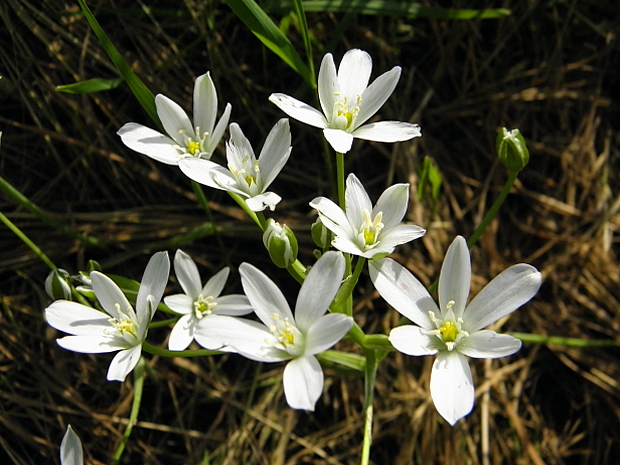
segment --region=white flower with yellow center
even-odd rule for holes
[[[170,266],[167,252],[157,252],[150,260],[146,268],[138,292],[135,311],[119,287],[108,276],[96,271],[90,273],[92,288],[104,311],[100,311],[78,303],[64,300],[55,301],[44,312],[49,325],[70,335],[57,340],[58,344],[65,349],[83,353],[102,353],[120,351],[112,360],[107,375],[108,380],[124,381],[128,373],[134,369],[140,358],[142,344],[145,340],[150,322],[160,301],[168,280]]]
[[[394,91],[401,74],[401,68],[397,66],[377,78],[372,84],[368,85],[372,68],[372,59],[368,53],[354,48],[345,53],[337,71],[331,54],[326,54],[322,61],[318,78],[318,91],[322,112],[290,96],[279,93],[272,94],[269,100],[290,116],[309,125],[323,129],[325,138],[337,152],[346,153],[351,149],[353,138],[382,142],[392,142],[405,141],[421,135],[419,125],[397,121],[386,121],[363,124],[379,110]]]
[[[160,94],[155,97],[155,101],[157,113],[167,134],[163,134],[157,131],[137,123],[127,123],[117,132],[124,144],[131,149],[163,163],[176,166],[180,160],[187,157],[209,159],[219,144],[230,118],[231,110],[231,105],[227,104],[221,117],[216,126],[218,100],[215,87],[209,72],[197,78],[194,89],[193,125],[186,113],[179,105],[167,97]]]
[[[228,267],[221,270],[212,277],[203,287],[198,269],[191,257],[181,250],[177,250],[174,260],[174,266],[175,274],[184,294],[177,294],[165,297],[163,302],[173,311],[182,315],[173,328],[169,340],[169,350],[185,350],[192,341],[198,324],[209,324],[209,318],[213,315],[221,315],[238,316],[248,314],[253,310],[246,296],[238,294],[224,296],[220,295],[226,283],[230,271]],[[203,346],[213,350],[220,349],[221,345],[218,341],[214,341],[210,344],[203,339]]]
[[[310,202],[310,206],[316,209],[320,219],[324,226],[333,232],[335,237],[331,244],[340,251],[372,259],[376,255],[382,257],[392,252],[397,245],[405,243],[425,235],[425,230],[417,226],[400,224],[407,210],[409,197],[409,184],[396,184],[385,190],[373,208],[371,201],[361,183],[354,174],[350,174],[346,180],[345,203],[346,212],[328,198],[319,197]]]
[[[179,163],[180,168],[186,176],[199,183],[210,187],[235,193],[244,198],[249,208],[253,211],[261,211],[268,207],[272,211],[282,198],[275,193],[266,191],[286,163],[291,153],[291,137],[288,119],[284,118],[277,122],[271,130],[257,160],[250,143],[237,123],[230,123],[230,139],[227,145],[227,155],[228,169],[208,160],[186,158]]]
[[[219,316],[213,316],[211,324],[198,327],[195,338],[201,345],[203,339],[209,340],[218,339],[225,345],[247,358],[263,362],[289,361],[284,371],[283,379],[285,396],[290,407],[297,409],[314,410],[315,405],[322,392],[324,377],[320,365],[315,356],[336,344],[353,327],[353,318],[342,314],[325,314],[340,286],[345,268],[345,260],[341,253],[332,251],[323,255],[311,269],[300,290],[293,315],[287,302],[279,288],[264,274],[252,265],[244,263],[239,267],[244,290],[262,323],[245,319]]]
[[[474,401],[474,388],[467,358],[496,358],[511,355],[521,347],[521,341],[509,335],[501,335],[483,328],[509,314],[531,299],[540,288],[542,276],[533,266],[526,264],[517,264],[505,270],[495,278],[466,306],[470,285],[471,269],[469,252],[465,239],[459,235],[448,249],[439,277],[439,308],[422,284],[405,268],[391,259],[370,262],[370,278],[383,298],[394,308],[418,326],[406,325],[391,329],[389,340],[396,349],[403,353],[414,356],[438,354],[432,369],[430,389],[433,401],[440,415],[452,425],[472,410]]]

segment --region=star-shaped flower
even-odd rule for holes
[[[324,197],[319,197],[310,202],[310,206],[316,209],[324,226],[334,233],[335,237],[332,243],[334,247],[343,252],[361,256],[371,259],[378,254],[382,257],[392,252],[397,245],[405,243],[425,235],[425,230],[417,226],[400,224],[407,210],[409,195],[409,184],[396,184],[385,190],[373,208],[369,196],[356,176],[351,173],[346,180],[345,202],[346,212],[329,199]]]
[[[291,137],[288,119],[283,118],[273,126],[257,159],[250,143],[237,123],[230,123],[230,138],[226,148],[228,169],[208,160],[193,158],[186,158],[179,163],[180,170],[191,179],[199,183],[210,187],[235,193],[245,198],[248,207],[253,211],[262,211],[267,207],[272,211],[282,198],[275,193],[266,191],[286,163],[291,153]]]
[[[341,253],[332,251],[324,254],[311,269],[300,290],[293,315],[287,302],[279,288],[264,274],[252,265],[244,263],[239,267],[244,290],[262,323],[244,319],[220,316],[213,316],[210,325],[199,325],[195,337],[199,344],[204,339],[218,339],[246,358],[263,362],[274,362],[288,360],[283,379],[285,395],[289,406],[296,409],[313,410],[322,392],[324,379],[322,370],[315,356],[337,343],[353,327],[353,318],[342,314],[325,314],[340,286],[345,268],[345,260]]]
[[[190,256],[181,250],[177,250],[174,261],[175,275],[185,294],[177,294],[164,297],[164,303],[173,311],[183,315],[177,322],[172,330],[169,340],[169,350],[185,350],[194,338],[195,331],[198,324],[207,324],[212,315],[221,315],[238,316],[250,313],[253,309],[245,295],[236,294],[234,295],[220,296],[225,285],[230,271],[228,267],[221,270],[212,277],[203,287],[197,266]],[[204,338],[201,345],[213,350],[220,349],[221,345],[217,340],[210,344]]]
[[[163,134],[157,131],[137,123],[127,123],[117,132],[124,144],[131,149],[163,163],[170,165],[177,165],[180,160],[187,157],[193,157],[209,159],[220,141],[230,118],[231,104],[226,105],[224,112],[216,125],[218,99],[215,86],[208,72],[195,80],[194,93],[193,125],[186,113],[179,105],[167,97],[160,94],[155,97],[157,113],[167,134]]]
[[[526,264],[517,264],[505,270],[495,278],[466,306],[470,283],[471,269],[469,252],[465,238],[458,236],[448,249],[439,277],[439,308],[422,284],[405,268],[391,259],[370,262],[370,276],[377,290],[387,302],[416,325],[406,325],[392,329],[388,338],[393,346],[402,353],[415,356],[438,354],[433,366],[430,386],[432,399],[440,415],[452,425],[472,410],[474,401],[474,387],[467,357],[478,358],[496,358],[514,354],[521,346],[521,341],[509,335],[501,335],[483,328],[506,316],[531,299],[540,288],[542,276],[533,266]]]
[[[321,63],[318,79],[318,91],[322,112],[290,96],[279,93],[272,94],[268,99],[291,117],[312,126],[323,129],[325,138],[337,152],[346,153],[351,149],[353,138],[382,142],[390,142],[405,141],[421,135],[419,125],[397,121],[386,121],[364,124],[371,117],[382,107],[394,90],[400,77],[401,68],[397,66],[377,78],[372,84],[368,85],[372,67],[372,60],[369,53],[356,49],[345,52],[337,72],[331,53],[326,54]]]
[[[107,375],[108,380],[124,381],[126,377],[136,366],[140,358],[142,344],[145,340],[149,324],[160,301],[167,283],[169,274],[169,261],[167,252],[157,252],[150,260],[146,268],[138,292],[135,311],[117,284],[104,274],[96,271],[91,272],[92,288],[105,313],[90,307],[70,301],[62,300],[55,301],[46,310],[45,315],[50,326],[72,335],[57,340],[58,344],[65,349],[83,353],[103,353],[120,351],[112,360]]]

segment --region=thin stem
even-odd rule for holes
[[[486,214],[483,219],[467,242],[468,247],[471,248],[477,241],[496,215],[499,209],[505,200],[518,176],[519,172],[515,171],[510,171],[506,182],[500,194]]]
[[[264,227],[259,219],[256,212],[250,210],[245,201],[243,197],[233,192],[227,191],[228,193],[235,201],[246,213],[263,231]]]
[[[37,245],[33,242],[12,222],[0,211],[0,221],[2,222],[19,238],[34,252],[36,256],[48,266],[51,270],[55,270],[57,268],[53,262],[49,259]]]
[[[344,154],[338,152],[336,153],[337,171],[337,179],[338,201],[339,205],[342,210],[345,211],[345,187],[344,158]]]
[[[365,349],[364,351],[366,358],[365,372],[364,389],[364,419],[365,417],[362,451],[360,465],[369,465],[370,450],[372,443],[373,415],[373,406],[375,379],[378,366],[375,349]]]
[[[132,406],[128,423],[123,435],[123,437],[111,461],[111,465],[117,465],[119,462],[131,434],[134,425],[136,424],[141,403],[144,384],[144,374],[146,363],[142,356],[134,371],[134,396]]]
[[[569,347],[609,347],[620,346],[620,342],[609,339],[597,339],[593,340],[558,336],[554,336],[534,334],[514,332],[512,333],[507,333],[524,342],[535,344],[542,344],[557,345]]]

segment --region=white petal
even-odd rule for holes
[[[119,352],[112,360],[108,370],[107,377],[109,381],[117,380],[118,381],[124,381],[126,377],[135,367],[139,361],[141,354],[141,347],[139,344],[138,346]]]
[[[542,281],[542,276],[533,266],[526,264],[518,264],[512,266],[501,273],[485,286],[471,302],[467,308],[464,317],[464,328],[471,333],[489,325],[515,310],[528,301],[537,293]]]
[[[310,270],[299,292],[295,308],[295,319],[297,327],[304,333],[308,331],[326,312],[329,306],[332,302],[339,288],[342,281],[345,268],[345,259],[341,253],[331,251],[325,253]]]
[[[458,344],[457,349],[460,353],[473,358],[496,358],[510,355],[518,351],[522,344],[520,340],[509,335],[500,335],[493,331],[486,330],[476,332],[465,338]]]
[[[340,86],[341,98],[347,96],[350,103],[355,102],[358,96],[362,95],[368,84],[372,68],[372,61],[371,57],[367,52],[357,49],[353,49],[346,52],[342,59],[338,69],[338,79]]]
[[[452,352],[441,352],[435,361],[432,369],[430,387],[432,399],[439,414],[452,425],[472,411],[474,400],[474,388],[469,365],[465,356],[454,351]]]
[[[156,161],[170,165],[177,165],[182,156],[176,148],[177,143],[171,138],[145,126],[135,123],[128,123],[119,129],[117,133],[121,138],[122,142],[131,149],[137,152],[148,156]]]
[[[364,218],[363,214],[365,210],[370,214],[373,210],[371,201],[365,189],[357,177],[352,173],[346,178],[345,201],[347,220],[356,233],[362,225]],[[370,219],[374,221],[374,217]]]
[[[400,352],[408,355],[415,356],[432,355],[438,352],[437,346],[434,342],[433,338],[438,339],[434,336],[428,335],[426,331],[417,326],[406,325],[391,329],[389,336],[389,340],[395,348]]]
[[[177,142],[181,147],[185,147],[185,135],[194,136],[194,129],[185,111],[176,103],[167,97],[160,94],[155,97],[157,113],[165,130],[169,136]]]
[[[179,161],[179,167],[184,174],[192,180],[215,189],[224,190],[230,190],[239,193],[237,189],[232,186],[236,186],[236,180],[228,170],[217,164],[209,160],[194,158],[187,158]]]
[[[170,264],[168,253],[164,251],[155,253],[150,259],[145,270],[138,292],[136,300],[136,314],[140,331],[140,337],[144,336],[148,325],[152,319],[157,306],[161,299],[169,278]]]
[[[225,267],[209,279],[205,285],[200,292],[204,298],[211,296],[216,299],[221,293],[225,285],[229,275],[230,270],[229,267]]]
[[[287,365],[284,371],[283,378],[284,390],[288,405],[292,408],[313,411],[316,403],[322,393],[324,378],[322,370],[319,363],[314,356],[307,356],[291,360]]]
[[[119,305],[123,311],[129,311],[130,314],[133,313],[133,308],[118,286],[107,276],[97,271],[90,272],[91,284],[96,296],[104,310],[113,317],[120,319],[124,319],[124,316],[117,310],[116,305]]]
[[[169,342],[169,349],[175,351],[181,351],[186,349],[193,340],[197,324],[197,320],[192,314],[188,314],[181,317],[177,322],[170,333]]]
[[[353,318],[342,314],[331,313],[323,316],[310,327],[306,335],[306,339],[305,354],[310,355],[318,354],[330,348],[342,339],[352,327],[354,322]]]
[[[338,129],[325,128],[323,130],[324,136],[328,142],[336,152],[343,153],[347,153],[351,149],[353,141],[353,136],[345,131]]]
[[[349,253],[353,255],[362,256],[369,259],[373,257],[377,253],[374,249],[366,251],[366,247],[360,247],[357,241],[350,240],[348,237],[342,236],[336,236],[332,241],[332,246],[338,250],[344,253]]]
[[[337,236],[344,236],[348,238],[354,238],[356,232],[349,223],[348,219],[343,210],[331,200],[325,197],[317,197],[308,204],[313,208],[316,209],[324,226],[331,231]]]
[[[414,225],[399,225],[388,231],[382,230],[379,236],[380,241],[379,245],[381,249],[385,248],[389,249],[388,253],[391,253],[396,246],[424,236],[426,232],[424,229]]]
[[[391,259],[387,258],[382,260],[372,260],[369,264],[370,277],[374,285],[384,299],[394,308],[410,320],[424,329],[430,330],[436,328],[429,316],[429,312],[438,312],[437,306],[424,286],[404,267]]]
[[[180,314],[187,314],[193,312],[194,299],[185,294],[174,294],[176,295],[167,296],[163,299],[165,304],[174,312]]]
[[[202,285],[200,275],[197,266],[191,257],[180,249],[175,253],[174,264],[174,268],[176,277],[183,291],[192,299],[196,299],[200,293]]]
[[[62,300],[54,301],[46,310],[45,315],[46,319],[49,324],[56,329],[70,334],[87,336],[90,335],[101,335],[106,330],[111,328],[109,321],[109,316],[90,307],[74,302]]]
[[[230,138],[227,145],[227,154],[228,166],[232,165],[238,167],[246,165],[246,160],[257,160],[253,149],[249,141],[238,124],[233,122],[229,125]]]
[[[360,139],[381,142],[391,143],[405,141],[421,136],[419,125],[405,122],[395,121],[380,121],[363,125],[357,128],[351,133],[353,137]]]
[[[232,107],[228,102],[220,119],[214,129],[212,133],[208,139],[206,147],[202,148],[209,153],[213,153],[218,146],[228,125],[230,118]]]
[[[58,345],[59,345],[65,349],[81,353],[106,353],[120,350],[127,349],[129,344],[122,338],[102,334],[96,335],[67,336],[57,340]]]
[[[260,176],[260,187],[263,192],[269,186],[280,172],[288,160],[291,152],[291,136],[289,123],[288,119],[284,118],[276,123],[268,135],[264,145],[259,156]]]
[[[441,269],[438,288],[439,301],[442,314],[446,313],[448,305],[452,302],[451,309],[457,319],[463,315],[463,311],[466,305],[470,287],[471,277],[471,268],[469,250],[465,239],[461,236],[457,236],[448,249]]]
[[[276,205],[281,201],[281,197],[273,192],[265,192],[265,193],[246,199],[246,203],[249,209],[255,212],[263,211],[267,208],[272,211],[275,210]]]
[[[289,116],[297,120],[314,127],[323,128],[327,127],[327,121],[324,115],[320,112],[307,104],[287,95],[279,93],[273,93],[268,99],[277,106]]]
[[[60,455],[61,465],[83,465],[83,451],[80,439],[69,425],[63,438],[60,447]]]
[[[218,101],[215,86],[209,72],[198,77],[194,85],[193,106],[193,110],[194,126],[199,129],[199,136],[206,132],[211,133],[214,126],[217,113],[217,107]]]
[[[371,211],[371,215],[373,219],[378,212],[383,212],[382,221],[385,230],[391,229],[397,225],[400,224],[407,210],[409,199],[409,184],[396,184],[386,189],[379,198],[375,206]]]
[[[217,305],[213,310],[213,314],[233,316],[241,316],[253,312],[253,309],[246,295],[234,294],[232,295],[228,295],[217,298]]]
[[[325,122],[327,126],[327,120],[331,120],[332,113],[337,100],[337,96],[340,92],[340,85],[338,81],[337,73],[332,54],[328,53],[324,57],[321,63],[318,78],[318,91],[320,103],[324,114],[328,118]]]
[[[228,346],[243,356],[252,360],[264,362],[275,362],[290,359],[290,355],[286,352],[275,348],[276,338],[271,334],[266,326],[254,321],[229,316],[211,315],[201,319],[196,329],[194,336],[197,342],[202,346],[208,349],[216,349],[222,346]]]
[[[288,319],[291,323],[296,321],[284,296],[278,287],[264,273],[248,263],[242,263],[239,268],[243,289],[255,311],[257,315],[265,325],[270,326],[275,314],[282,321]]]
[[[359,112],[356,118],[356,126],[361,125],[378,111],[392,94],[399,80],[401,72],[401,68],[397,66],[380,76],[369,86],[363,92]]]

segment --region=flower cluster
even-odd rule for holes
[[[371,281],[384,300],[414,324],[396,327],[383,339],[385,346],[413,356],[436,355],[431,377],[430,394],[439,414],[452,425],[471,411],[474,403],[474,386],[467,358],[495,358],[511,355],[521,347],[521,340],[484,329],[530,300],[541,286],[541,275],[532,265],[518,264],[503,271],[468,304],[471,270],[469,251],[466,240],[458,235],[447,251],[438,282],[438,306],[425,288],[404,266],[387,257],[397,246],[424,236],[426,230],[406,222],[411,185],[402,183],[387,187],[374,205],[358,177],[352,173],[346,177],[339,163],[338,203],[321,196],[308,203],[319,215],[311,234],[321,249],[314,252],[318,259],[312,267],[300,265],[298,243],[293,230],[262,213],[275,210],[282,197],[268,190],[291,156],[291,132],[288,119],[280,119],[271,129],[258,157],[237,122],[230,123],[231,105],[227,104],[217,124],[218,96],[209,72],[199,77],[195,82],[193,124],[180,106],[165,96],[156,95],[155,102],[164,133],[130,122],[117,132],[128,147],[163,163],[177,166],[192,182],[229,192],[261,226],[264,245],[275,265],[288,270],[301,284],[293,311],[284,294],[267,275],[247,262],[238,267],[244,294],[222,295],[231,268],[220,269],[204,285],[195,261],[180,249],[173,258],[176,280],[183,292],[163,297],[169,278],[170,264],[167,252],[158,252],[149,260],[133,306],[115,280],[96,270],[81,280],[91,286],[96,300],[89,305],[68,300],[82,291],[71,287],[69,274],[56,269],[45,284],[50,296],[68,299],[55,301],[46,310],[46,319],[52,327],[70,335],[58,339],[59,345],[69,350],[87,353],[119,352],[111,361],[107,379],[123,381],[136,366],[143,351],[154,349],[145,340],[157,307],[173,315],[174,324],[168,340],[169,354],[175,356],[196,344],[208,350],[234,353],[259,362],[287,362],[283,374],[284,397],[292,408],[313,411],[323,391],[324,375],[317,357],[348,335],[369,354],[365,336],[353,318],[352,293],[367,259]],[[340,157],[351,150],[354,138],[383,142],[407,141],[421,135],[418,124],[396,121],[368,122],[393,93],[400,77],[401,67],[394,67],[369,85],[373,62],[369,54],[357,49],[346,52],[337,70],[331,53],[323,57],[317,82],[321,111],[285,94],[272,94],[268,99],[293,118],[322,129],[324,137]],[[521,134],[505,131],[497,145],[510,171],[520,170],[527,164],[527,150]],[[81,463],[81,445],[70,427],[63,443],[63,463]],[[228,125],[229,138],[225,145],[226,161],[224,165],[212,160]],[[373,363],[367,358],[364,369],[368,375]]]

